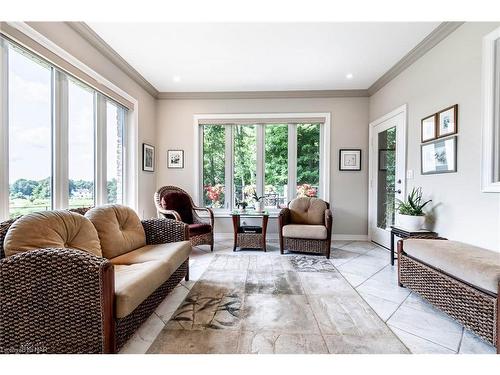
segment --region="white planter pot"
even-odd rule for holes
[[[255,202],[255,211],[262,212],[264,209],[264,201],[263,200]]]
[[[424,215],[420,216],[416,216],[397,214],[398,220],[398,226],[409,231],[417,231],[423,229],[425,222],[425,217]]]

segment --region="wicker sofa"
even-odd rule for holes
[[[398,241],[398,275],[399,285],[407,287],[458,321],[488,342],[496,347],[497,353],[500,353],[500,327],[499,323],[500,301],[500,253],[454,241],[449,241],[443,238],[429,239],[410,238]]]
[[[288,207],[281,210],[279,216],[279,229],[280,251],[282,255],[285,250],[308,253],[323,254],[329,259],[330,252],[333,218],[332,212],[329,208],[329,203],[317,198],[304,197],[300,197],[289,202]]]
[[[151,314],[168,293],[184,278],[188,279],[189,271],[188,265],[191,248],[186,224],[167,219],[140,220],[132,209],[117,204],[90,209],[84,216],[70,211],[49,211],[31,214],[0,224],[0,250],[5,256],[0,262],[0,353],[116,353],[134,332]]]

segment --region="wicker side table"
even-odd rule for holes
[[[233,251],[236,251],[237,247],[241,248],[261,249],[266,251],[266,235],[269,213],[266,211],[259,212],[255,211],[241,211],[237,210],[232,212],[232,216],[234,236],[234,242]],[[258,218],[262,218],[262,223],[261,225],[262,233],[243,233],[241,225],[241,217]]]

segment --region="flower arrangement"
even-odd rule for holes
[[[219,201],[221,197],[221,196],[224,192],[224,186],[220,184],[217,184],[213,186],[209,185],[204,188],[207,193],[207,195],[208,199],[212,201],[212,206],[215,207],[219,207],[220,205]]]
[[[297,196],[302,197],[316,197],[317,195],[317,189],[311,185],[309,184],[302,184],[297,187]]]

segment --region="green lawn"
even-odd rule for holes
[[[11,199],[10,202],[10,216],[11,218],[30,213],[40,211],[44,211],[51,209],[50,199],[45,199],[41,200],[36,198],[33,202],[27,199]],[[86,207],[94,206],[93,199],[79,199],[71,198],[69,201],[69,208]]]

